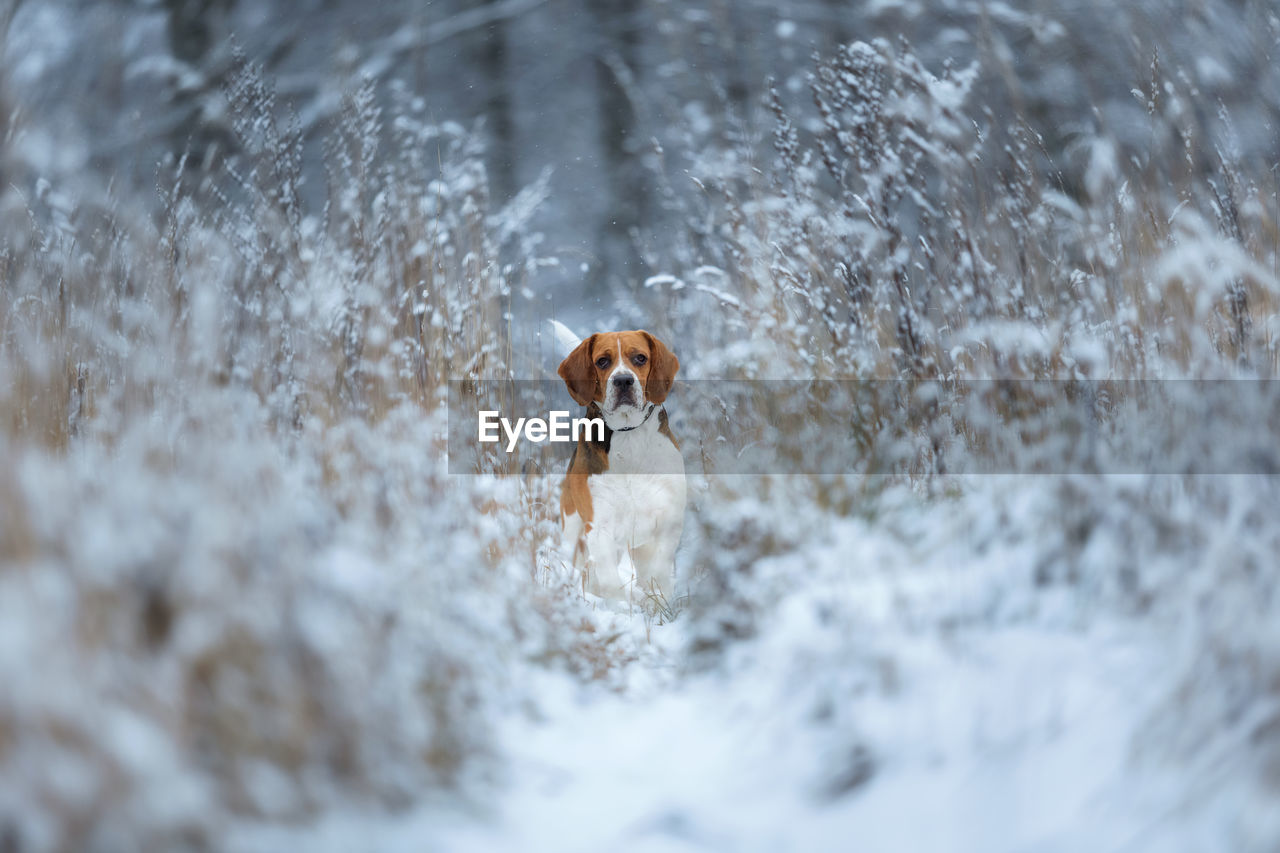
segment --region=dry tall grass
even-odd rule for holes
[[[1228,744],[1231,771],[1273,798],[1277,751],[1245,756],[1229,744],[1274,742],[1277,662],[1274,647],[1276,525],[1275,411],[1229,381],[1277,375],[1280,290],[1280,196],[1273,164],[1236,155],[1207,122],[1231,122],[1194,109],[1199,94],[1185,76],[1154,66],[1146,90],[1151,150],[1122,162],[1105,134],[1080,142],[1088,163],[1070,184],[1016,104],[977,104],[971,88],[991,54],[969,69],[926,69],[907,43],[849,45],[813,69],[809,110],[770,91],[773,156],[738,140],[699,160],[685,215],[700,227],[651,288],[687,350],[680,355],[706,378],[818,378],[863,383],[862,406],[844,412],[864,451],[807,476],[712,477],[694,501],[691,570],[703,574],[692,600],[694,648],[700,661],[718,665],[743,637],[793,650],[795,666],[816,673],[846,673],[852,685],[845,693],[814,688],[814,707],[857,706],[872,638],[858,633],[859,603],[837,592],[866,567],[804,559],[835,517],[869,520],[880,537],[912,519],[964,517],[969,530],[997,524],[996,542],[1038,544],[1010,567],[1000,597],[1066,595],[1076,626],[1114,618],[1137,619],[1195,653],[1177,656],[1174,694],[1159,707],[1145,755],[1171,758],[1171,730],[1194,731],[1200,743],[1171,759],[1175,767],[1208,744]],[[1080,424],[1093,429],[1101,456],[1090,451],[1040,477],[952,478],[949,460],[1002,460],[994,471],[1036,471],[1037,453]],[[850,632],[848,642],[809,646],[773,629],[790,598],[812,603],[821,625]],[[812,393],[785,404],[774,397],[756,404],[774,427],[803,445]],[[746,447],[741,419],[703,412],[707,446]],[[1250,475],[1232,478],[1141,471],[1222,470],[1198,462],[1252,449]],[[1274,829],[1239,800],[1231,817],[1256,850],[1274,843]],[[1160,417],[1186,386],[1160,379],[1224,380],[1175,420]],[[1010,616],[994,601],[978,621],[1043,619],[1035,604]],[[1106,450],[1117,448],[1147,462],[1113,477]],[[944,619],[903,618],[915,631],[947,631]],[[948,547],[993,548],[962,531]],[[976,572],[985,559],[966,553],[956,563]],[[942,392],[925,399],[911,395],[926,380]],[[1060,418],[1065,406],[1084,411],[1078,422]],[[915,497],[903,508],[898,484]]]
[[[244,61],[227,99],[235,118],[238,153],[219,167],[184,159],[161,171],[159,213],[102,187],[40,185],[34,198],[9,189],[0,202],[6,244],[0,257],[0,547],[0,618],[5,626],[0,672],[11,687],[0,702],[0,837],[24,850],[218,846],[217,830],[233,817],[300,822],[340,803],[402,809],[430,790],[462,790],[494,769],[489,728],[528,655],[590,669],[579,626],[556,608],[554,588],[529,594],[531,564],[548,534],[543,507],[495,513],[494,506],[518,506],[506,484],[446,474],[444,392],[447,379],[495,380],[510,376],[509,295],[535,257],[518,257],[538,187],[502,211],[491,206],[479,149],[462,127],[427,123],[404,92],[392,92],[396,113],[386,125],[369,86],[355,89],[328,149],[325,198],[307,197],[301,139],[257,69]]]

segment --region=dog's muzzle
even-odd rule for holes
[[[622,374],[612,378],[611,383],[614,393],[614,409],[625,405],[638,406],[637,393],[638,384],[634,376],[627,374]]]

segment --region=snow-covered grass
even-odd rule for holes
[[[90,184],[67,191],[42,185],[37,199],[6,193],[0,331],[0,664],[7,687],[0,705],[0,831],[22,850],[217,847],[232,818],[292,823],[336,808],[405,809],[433,791],[466,791],[501,768],[492,733],[497,714],[519,708],[529,660],[605,677],[615,659],[570,604],[567,587],[530,583],[547,529],[546,512],[520,482],[447,475],[443,391],[446,379],[509,377],[513,362],[501,314],[519,265],[500,265],[501,240],[519,240],[519,213],[489,211],[482,168],[462,128],[430,126],[405,113],[385,135],[367,89],[356,92],[330,154],[329,202],[310,212],[302,199],[299,143],[277,119],[268,85],[247,64],[230,98],[247,156],[219,177],[179,164],[165,180],[159,217]],[[380,159],[369,148],[378,141],[394,147]]]
[[[495,211],[477,145],[463,128],[426,121],[405,92],[354,91],[325,154],[325,192],[308,190],[300,139],[262,78],[245,62],[228,96],[241,155],[219,170],[184,161],[165,171],[158,210],[94,184],[5,191],[0,283],[0,521],[0,837],[21,848],[602,849],[1272,850],[1278,841],[1280,492],[1272,476],[1121,475],[1086,468],[1050,476],[950,476],[951,447],[975,457],[1034,444],[1050,404],[1012,384],[992,407],[1000,444],[954,409],[878,394],[861,413],[867,450],[888,472],[706,477],[693,482],[678,600],[610,608],[586,599],[556,553],[555,481],[510,463],[475,477],[446,474],[446,382],[501,383],[540,372],[521,344],[522,288],[541,259],[532,223],[545,183]],[[1025,128],[997,128],[969,99],[974,69],[929,72],[906,46],[855,44],[815,68],[812,115],[772,97],[776,158],[749,144],[693,157],[699,247],[650,280],[688,377],[936,380],[1099,380],[1272,377],[1276,365],[1274,175],[1219,153],[1217,170],[1169,186],[1167,151],[1129,170],[1104,153],[1082,192],[1070,193]],[[1102,443],[1150,428],[1152,446],[1196,447],[1274,435],[1254,411],[1205,410],[1188,424],[1149,424],[1116,384],[1097,408]],[[682,423],[704,440],[744,441],[713,411],[688,411]],[[1186,117],[1170,95],[1152,130]]]
[[[1274,414],[1230,379],[1272,378],[1276,373],[1277,185],[1267,163],[1234,160],[1224,147],[1203,153],[1214,168],[1189,174],[1179,163],[1209,131],[1188,126],[1186,80],[1152,78],[1166,112],[1150,109],[1151,139],[1164,140],[1176,124],[1187,147],[1170,149],[1154,141],[1145,161],[1100,164],[1075,193],[1062,186],[1055,163],[1024,124],[1003,127],[967,97],[974,68],[930,73],[904,44],[854,44],[818,66],[810,81],[814,105],[808,113],[771,92],[774,158],[739,140],[691,159],[698,190],[690,204],[699,239],[650,285],[668,292],[665,315],[696,354],[686,362],[696,377],[892,379],[849,417],[867,447],[863,459],[837,459],[823,476],[715,477],[695,501],[688,570],[698,574],[687,628],[694,671],[716,673],[750,718],[783,737],[798,735],[810,798],[778,837],[747,831],[726,846],[835,848],[863,834],[870,849],[1271,849],[1280,835],[1276,780],[1278,592]],[[1098,453],[1054,458],[1066,399],[1084,398]],[[769,415],[802,442],[810,400],[779,401],[774,393]],[[1242,470],[1214,461],[1257,446],[1247,477],[1149,472]],[[707,441],[743,446],[733,418],[709,416]],[[994,471],[1054,471],[1054,476],[949,476],[979,458]],[[946,394],[912,404],[914,381],[933,380]],[[1216,388],[1160,381],[1186,378],[1226,381]],[[759,760],[782,767],[790,748]]]

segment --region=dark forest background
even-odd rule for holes
[[[607,320],[643,296],[637,284],[675,265],[700,177],[723,152],[766,151],[773,121],[764,96],[771,80],[789,108],[808,103],[813,60],[852,40],[905,42],[935,72],[981,60],[981,78],[969,103],[997,134],[1021,126],[1060,188],[1075,198],[1106,190],[1107,179],[1153,148],[1186,145],[1189,170],[1212,171],[1215,149],[1237,161],[1276,162],[1280,65],[1271,60],[1278,26],[1272,3],[1061,0],[1019,4],[992,2],[744,2],[740,0],[496,0],[490,3],[326,0],[80,0],[11,4],[7,20],[4,96],[35,131],[5,165],[6,181],[34,194],[37,175],[56,186],[86,178],[147,191],[184,151],[206,168],[238,153],[226,97],[239,52],[274,82],[281,115],[295,115],[307,145],[306,192],[323,194],[323,140],[336,122],[343,96],[369,78],[382,102],[398,100],[435,121],[458,121],[484,139],[488,187],[495,208],[543,178],[546,198],[533,225],[545,238],[538,251],[555,262],[540,272],[537,314],[552,313],[580,322]],[[1159,109],[1166,68],[1189,97],[1185,125],[1213,138],[1153,140],[1147,113]]]

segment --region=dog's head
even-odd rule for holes
[[[599,404],[606,422],[611,429],[628,429],[643,421],[649,404],[660,404],[665,400],[679,367],[679,362],[667,346],[646,331],[623,331],[594,334],[584,339],[560,365],[558,371],[575,402],[585,406],[594,401]]]

